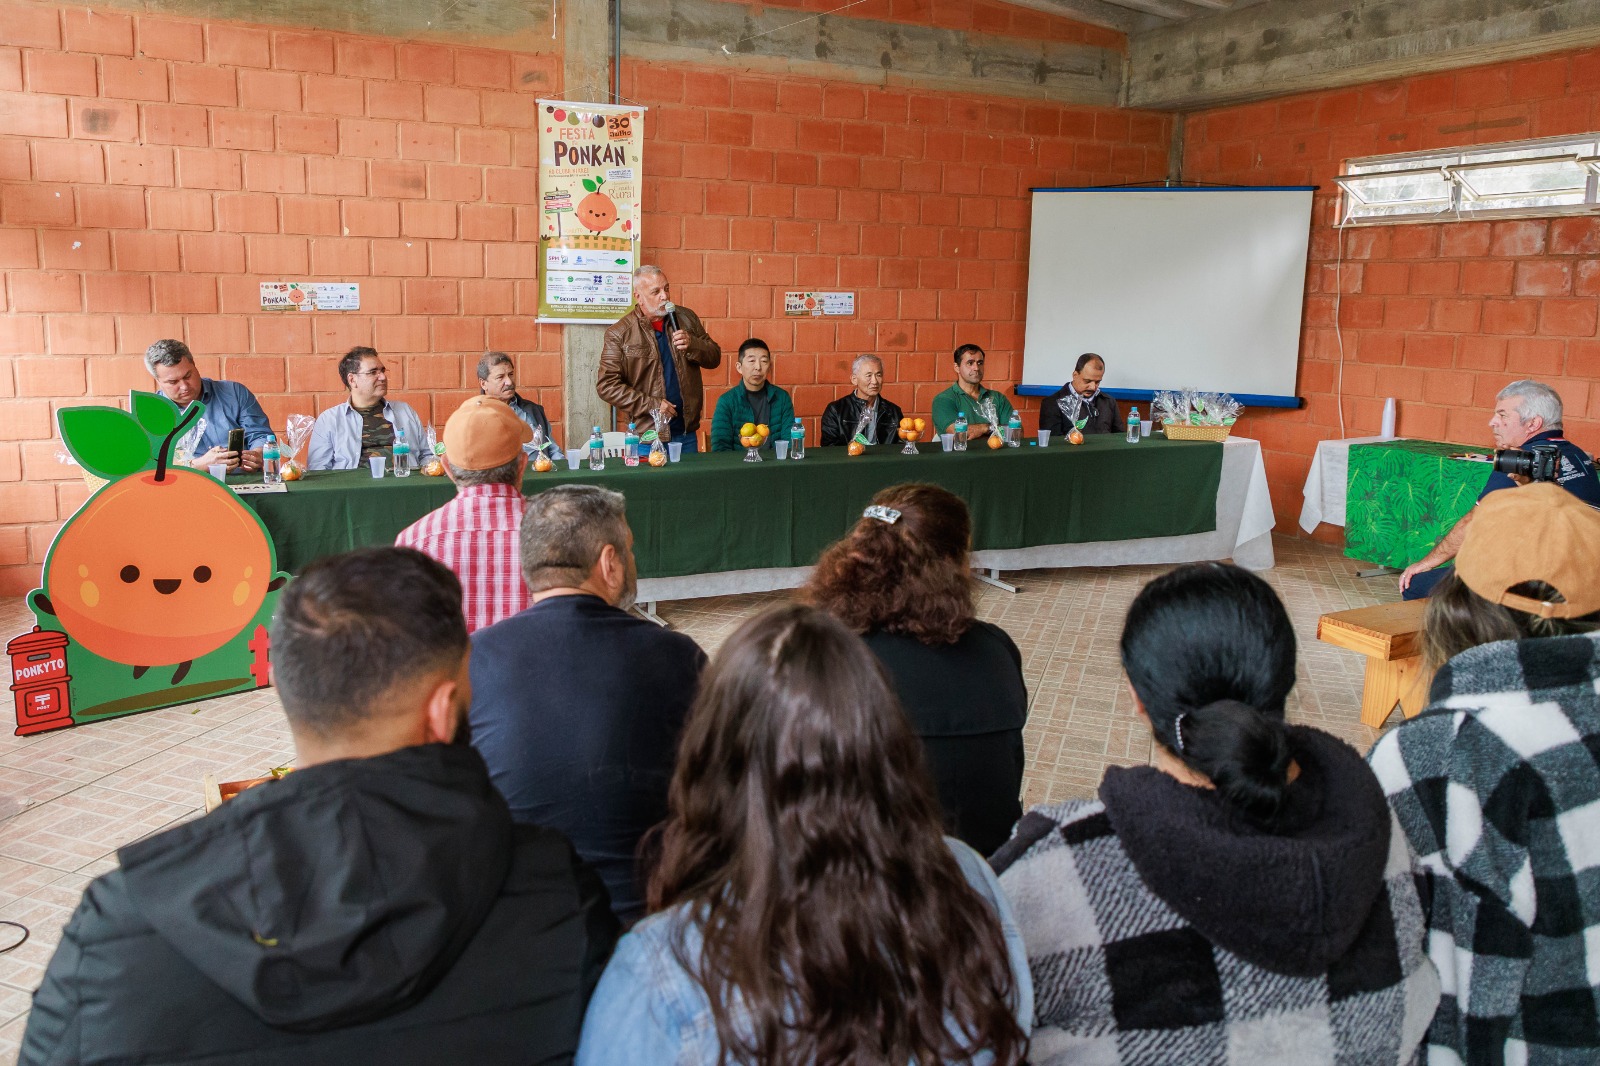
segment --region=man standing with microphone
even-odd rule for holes
[[[652,413],[659,411],[666,415],[668,439],[681,440],[685,451],[695,451],[704,398],[701,369],[716,368],[721,360],[721,348],[706,333],[696,313],[672,304],[668,280],[659,267],[642,264],[633,274],[634,309],[605,331],[597,387],[599,397],[619,410],[624,421],[635,422],[641,431],[653,427]]]

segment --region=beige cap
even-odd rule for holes
[[[1489,493],[1477,506],[1454,564],[1458,578],[1482,598],[1513,609],[1548,618],[1576,618],[1600,611],[1600,512],[1554,483],[1534,483]],[[1542,582],[1559,591],[1565,602],[1547,602],[1506,591],[1530,580]]]
[[[491,469],[512,461],[521,451],[522,445],[532,441],[532,429],[518,417],[505,402],[480,395],[467,400],[447,420],[444,431],[445,456],[455,469],[476,471]]]

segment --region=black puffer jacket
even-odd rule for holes
[[[617,935],[603,887],[557,832],[514,825],[478,754],[468,746],[427,745],[372,758],[321,764],[243,794],[208,816],[122,849],[119,868],[89,885],[36,994],[19,1061],[24,1066],[89,1063],[418,1064],[451,1061],[477,1065],[569,1062],[574,1054],[584,1009]]]

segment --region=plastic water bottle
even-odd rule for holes
[[[640,439],[636,430],[635,422],[629,422],[625,438],[624,461],[626,466],[635,467],[639,465],[640,459]]]
[[[605,465],[604,448],[604,440],[599,426],[594,426],[588,443],[589,459],[589,467],[591,471],[602,471]]]
[[[411,474],[410,459],[410,448],[405,439],[404,431],[397,428],[395,432],[395,440],[392,452],[392,463],[395,477],[407,477]]]
[[[268,440],[263,447],[262,454],[262,475],[264,484],[277,484],[282,482],[281,463],[281,453],[275,436],[269,436]]]
[[[795,417],[790,432],[789,458],[794,460],[803,459],[805,454],[804,427],[800,417]]]
[[[1017,448],[1021,446],[1022,423],[1019,412],[1013,411],[1007,424],[1005,442],[1008,447]]]
[[[952,431],[953,436],[952,447],[954,451],[967,451],[967,443],[968,423],[964,412],[958,412],[958,416]]]
[[[1126,439],[1128,443],[1137,443],[1141,438],[1140,416],[1136,406],[1130,409],[1126,430]]]

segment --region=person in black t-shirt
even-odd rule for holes
[[[926,484],[905,484],[880,491],[853,530],[823,553],[804,594],[861,635],[888,672],[901,703],[923,745],[950,833],[987,856],[1004,843],[1021,813],[1020,795],[1024,764],[1022,733],[1029,707],[1019,649],[1002,628],[975,618],[969,562],[972,523],[965,502],[945,489]]]
[[[1560,395],[1550,386],[1526,378],[1512,383],[1498,393],[1495,411],[1489,423],[1497,449],[1526,449],[1537,444],[1553,444],[1558,452],[1555,482],[1591,506],[1600,507],[1600,477],[1591,456],[1565,438],[1562,432],[1563,409]],[[1424,599],[1450,570],[1444,565],[1455,558],[1475,511],[1468,511],[1432,550],[1402,573],[1398,582],[1405,600]],[[1526,484],[1526,479],[1496,471],[1491,474],[1478,500],[1493,492]],[[1529,536],[1537,536],[1537,530],[1529,530]]]

